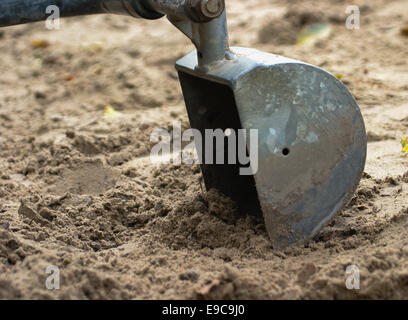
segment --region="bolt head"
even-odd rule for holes
[[[225,8],[225,0],[189,0],[188,10],[192,19],[196,22],[207,22],[220,16]]]
[[[223,9],[222,2],[221,0],[204,0],[203,2],[202,0],[202,5],[204,5],[204,10],[208,11],[211,14],[217,14],[221,11],[222,13]]]

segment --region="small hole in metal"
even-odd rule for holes
[[[285,156],[288,156],[290,152],[289,148],[285,148],[282,150],[282,154]]]
[[[230,136],[234,133],[233,129],[229,128],[227,128],[224,132],[225,136],[229,137]]]
[[[198,56],[201,60],[203,58],[203,54],[200,52],[198,52]]]

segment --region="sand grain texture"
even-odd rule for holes
[[[173,120],[181,120],[184,129],[189,126],[174,66],[175,61],[193,49],[188,40],[164,19],[153,22],[115,16],[82,17],[63,20],[60,31],[47,31],[42,23],[1,29],[0,37],[0,298],[54,299],[299,299],[408,298],[408,157],[401,153],[400,139],[408,134],[408,39],[399,29],[408,23],[407,0],[354,1],[361,9],[361,29],[350,32],[345,27],[347,1],[228,1],[231,44],[251,47],[305,61],[322,67],[334,74],[339,74],[357,99],[365,119],[369,139],[367,165],[361,183],[347,208],[305,246],[278,251],[272,249],[261,220],[236,215],[233,202],[214,191],[202,192],[199,166],[153,165],[147,160],[151,148],[150,133],[157,127],[171,128]],[[310,23],[329,23],[334,27],[331,36],[312,47],[300,47],[293,44],[299,31]],[[61,290],[50,291],[45,288],[46,268],[49,264],[60,267]],[[360,290],[347,290],[345,269],[352,264],[357,265],[361,272]],[[51,44],[46,48],[31,48],[31,39],[45,39]],[[113,105],[121,114],[116,117],[104,117],[105,105]]]

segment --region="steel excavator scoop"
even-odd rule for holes
[[[256,156],[250,157],[253,175],[243,175],[238,159],[235,164],[218,164],[214,161],[203,161],[201,166],[207,189],[215,188],[235,200],[242,211],[254,214],[262,210],[267,230],[273,245],[277,249],[304,242],[312,237],[342,209],[357,187],[364,167],[366,156],[366,136],[364,122],[358,106],[346,87],[337,79],[326,71],[312,65],[252,49],[235,47],[230,49],[226,59],[222,59],[203,68],[199,66],[203,53],[195,51],[178,61],[176,66],[179,76],[191,126],[200,131],[204,138],[207,129],[220,129],[227,135],[231,130],[247,129],[247,135],[253,128],[257,134],[257,140],[246,138],[248,154],[253,150]],[[225,153],[224,159],[228,158],[229,149],[224,144],[224,149],[214,147],[215,151]],[[206,138],[200,148],[205,149]]]

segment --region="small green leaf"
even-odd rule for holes
[[[330,35],[332,31],[332,27],[330,25],[326,24],[314,24],[302,30],[299,34],[297,40],[296,45],[305,45],[310,46],[314,44],[319,40],[326,38]]]
[[[402,152],[407,153],[408,153],[408,136],[401,139],[402,148],[403,146]]]

